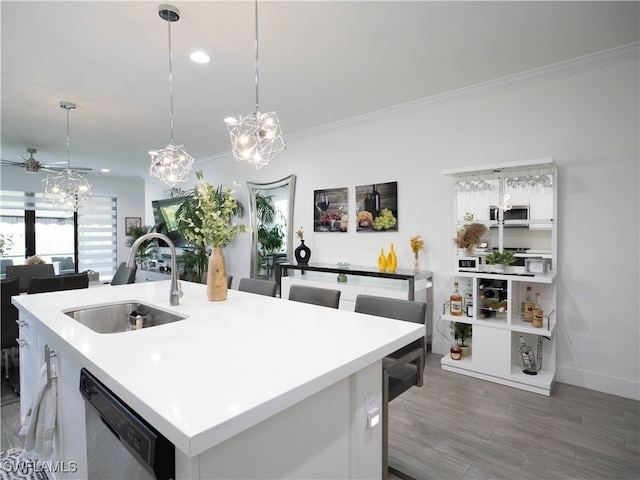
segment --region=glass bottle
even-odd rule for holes
[[[466,313],[466,317],[474,317],[473,302],[473,291],[472,287],[471,282],[467,282],[464,292],[464,306]]]
[[[535,303],[533,307],[533,327],[538,328],[543,328],[543,319],[544,321],[543,311],[540,300],[540,293],[536,291],[536,296]]]
[[[526,286],[526,294],[521,304],[521,319],[526,322],[533,322],[533,312],[534,302],[532,298],[532,290],[531,286]]]
[[[524,368],[524,373],[531,374],[536,374],[536,367],[535,356],[532,347],[526,344],[522,335],[518,338],[520,338],[520,344],[519,351],[522,358],[525,369]]]
[[[373,211],[371,211],[372,215],[374,216],[374,218],[378,216],[380,212],[380,195],[376,188],[376,184],[373,184],[372,194],[373,207]]]
[[[460,360],[462,357],[462,350],[460,347],[459,342],[458,335],[456,332],[454,339],[454,344],[451,348],[450,350],[451,358],[454,360]]]
[[[458,287],[458,282],[454,282],[454,290],[450,297],[450,311],[451,315],[456,316],[462,316],[462,311],[463,301],[462,296],[459,292]]]

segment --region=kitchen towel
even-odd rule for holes
[[[57,408],[57,378],[55,366],[51,364],[51,377],[50,382],[47,376],[47,365],[45,364],[41,369],[35,393],[19,435],[24,436],[24,447],[21,456],[33,460],[46,460],[51,456],[53,445],[53,439],[55,431]]]

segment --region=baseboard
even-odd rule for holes
[[[556,372],[556,381],[567,384],[609,394],[640,401],[640,381],[637,379],[630,379],[603,374],[565,366],[558,365]]]

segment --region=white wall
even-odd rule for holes
[[[408,238],[419,233],[426,242],[420,265],[434,272],[434,320],[438,317],[451,288],[453,179],[441,175],[442,169],[553,157],[559,166],[559,284],[558,381],[640,400],[638,289],[639,179],[639,106],[638,45],[630,55],[612,58],[612,63],[596,56],[594,66],[584,59],[468,89],[287,138],[288,149],[261,171],[227,157],[196,166],[210,183],[231,185],[232,180],[263,182],[274,181],[295,172],[297,178],[294,228],[303,226],[313,262],[347,261],[355,265],[375,266],[380,249],[394,242],[401,269],[413,266]],[[347,234],[313,233],[313,190],[348,186],[350,210],[355,207],[355,185],[398,181],[399,231],[395,233],[357,233],[351,224]],[[227,249],[228,272],[238,278],[249,274],[249,234]],[[148,179],[146,206],[150,216],[150,200],[162,197],[162,187]],[[444,354],[449,345],[435,338],[434,351]],[[245,189],[238,189],[238,197],[248,205]],[[286,119],[281,118],[285,135],[287,131]]]
[[[116,177],[109,175],[100,175],[88,174],[87,178],[92,185],[92,194],[98,196],[117,197],[117,225],[118,229],[117,246],[118,263],[127,260],[129,248],[125,246],[127,238],[125,234],[125,217],[136,217],[145,218],[145,181],[140,177]],[[2,167],[1,171],[0,188],[8,190],[43,192],[44,188],[43,180],[47,177],[47,173],[42,171],[36,174],[28,174],[19,168]]]

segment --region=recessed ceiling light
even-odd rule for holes
[[[109,173],[110,171],[110,169],[104,168],[103,168],[99,170],[103,173]]]
[[[190,59],[195,62],[198,63],[202,64],[209,63],[211,59],[209,55],[202,51],[194,51],[194,52],[190,54]]]
[[[226,124],[233,125],[237,124],[238,120],[234,117],[226,117],[224,120]]]

